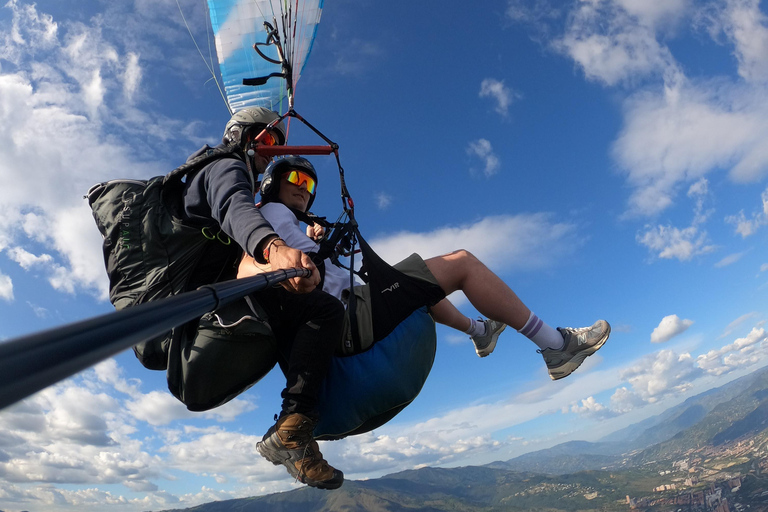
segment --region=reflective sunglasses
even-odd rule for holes
[[[306,189],[311,195],[315,195],[316,186],[316,182],[314,178],[308,174],[302,171],[293,170],[285,174],[287,181],[292,184],[299,186],[306,183]]]
[[[273,146],[278,145],[278,143],[276,139],[270,132],[266,132],[258,141],[260,144],[268,146]]]

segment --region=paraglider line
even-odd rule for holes
[[[201,58],[202,59],[216,84],[220,94],[231,116],[233,114],[232,110],[227,100],[224,92],[212,67],[204,56],[188,24],[181,7],[179,0],[176,0],[177,6],[183,21],[194,44]]]

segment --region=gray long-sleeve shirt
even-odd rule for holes
[[[235,158],[223,158],[213,162],[188,178],[183,194],[184,213],[188,222],[203,226],[210,225],[212,220],[220,226],[223,231],[251,256],[261,259],[261,255],[257,253],[257,247],[264,238],[276,234],[254,203],[254,195],[248,169],[243,161]],[[208,144],[189,157],[194,158],[210,148]]]

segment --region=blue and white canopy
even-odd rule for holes
[[[211,22],[214,34],[221,75],[229,108],[233,112],[249,106],[262,106],[282,113],[292,106],[292,96],[311,50],[322,11],[323,0],[208,0]],[[264,85],[253,86],[243,85],[243,79],[268,77],[272,74],[285,74],[287,69],[290,73],[288,79],[281,77],[270,78]],[[276,63],[263,58],[253,47],[255,43],[260,43],[259,50]],[[270,37],[270,31],[265,25],[265,21],[275,30]],[[263,45],[268,42],[277,44]]]

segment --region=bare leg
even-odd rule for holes
[[[435,321],[436,322],[458,330],[465,333],[471,324],[471,320],[460,312],[448,299],[444,299],[430,308],[430,313]]]
[[[426,263],[429,269],[445,292],[449,294],[457,290],[462,290],[474,307],[485,317],[502,322],[518,330],[522,329],[530,316],[530,310],[505,283],[473,255],[464,249],[449,254],[428,259]]]

